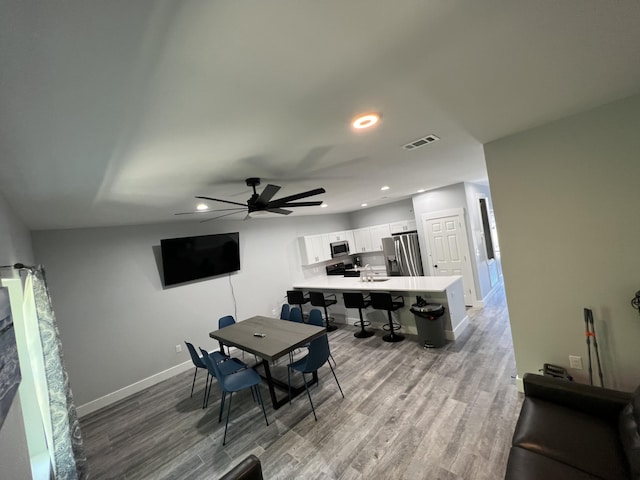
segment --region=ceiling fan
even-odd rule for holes
[[[293,212],[288,208],[322,205],[323,201],[308,201],[298,202],[297,200],[325,193],[325,188],[319,188],[277,199],[271,200],[282,187],[270,184],[269,183],[259,195],[255,187],[260,186],[260,179],[256,177],[246,178],[246,185],[253,188],[253,193],[246,203],[243,203],[221,199],[204,196],[196,196],[196,198],[229,204],[237,206],[233,208],[210,210],[205,210],[194,212],[179,213],[175,215],[199,213],[224,212],[229,212],[204,221],[207,221],[239,213],[247,212],[247,219],[251,213],[260,212],[268,212],[285,215],[288,215]]]

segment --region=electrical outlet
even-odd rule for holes
[[[176,353],[180,353],[182,350],[182,346],[179,344],[175,346],[175,349]]]
[[[583,368],[582,364],[582,360],[580,356],[575,356],[571,355],[569,356],[570,368],[577,369],[581,369]]]

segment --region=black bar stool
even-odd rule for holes
[[[297,305],[302,313],[302,305],[308,303],[311,299],[300,290],[288,290],[287,293],[287,300],[290,305]]]
[[[360,321],[354,323],[354,326],[362,328],[359,332],[354,333],[354,337],[359,338],[367,338],[372,336],[376,333],[370,330],[366,330],[364,326],[368,326],[372,323],[363,319],[362,309],[368,307],[371,303],[370,299],[365,299],[362,293],[358,292],[344,292],[343,296],[345,308],[357,308],[359,312]]]
[[[405,305],[403,296],[392,297],[391,293],[371,292],[371,304],[374,309],[386,310],[388,313],[388,325],[384,325],[383,329],[390,332],[382,337],[385,342],[398,342],[404,340],[405,337],[401,334],[394,332],[402,327],[400,324],[392,321],[392,316],[391,312],[401,308]]]
[[[320,306],[324,307],[325,315],[326,328],[328,332],[337,330],[337,326],[330,324],[330,319],[327,307],[337,304],[337,300],[335,294],[329,294],[326,296],[321,292],[309,292],[309,296],[311,305],[316,306]]]

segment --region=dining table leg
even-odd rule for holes
[[[280,399],[277,398],[275,387],[277,386],[288,391],[288,384],[272,377],[268,361],[263,359],[262,363],[265,373],[264,377],[266,380],[270,396],[274,410],[278,409],[290,401],[288,395]],[[293,398],[307,391],[303,384],[301,387],[291,388],[291,397]],[[307,387],[318,383],[318,378],[317,371],[312,373],[312,380],[307,383]]]

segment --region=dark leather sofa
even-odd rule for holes
[[[556,378],[526,373],[523,378],[525,397],[513,437],[505,478],[509,480],[558,479],[604,479],[608,480],[629,479],[640,479],[640,386],[633,394],[604,388],[579,384]]]
[[[220,478],[220,480],[263,480],[262,470],[260,461],[256,456],[251,454],[246,457],[233,468]]]

